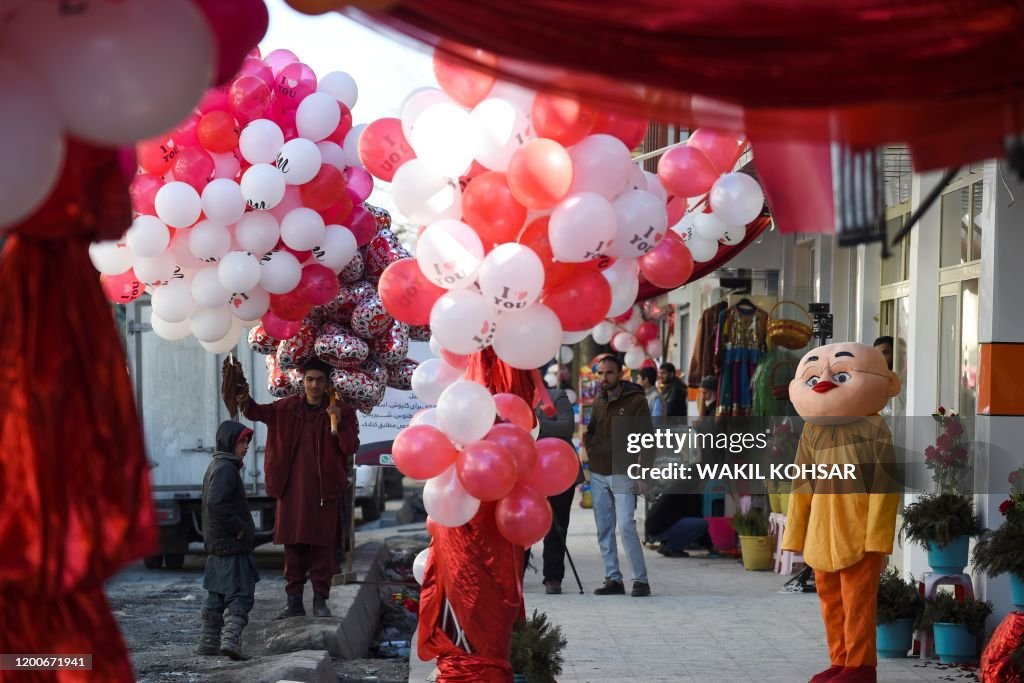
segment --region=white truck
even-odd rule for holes
[[[126,306],[125,335],[127,356],[150,464],[160,539],[159,553],[144,559],[147,568],[180,568],[192,542],[202,542],[201,513],[202,481],[215,445],[215,432],[221,421],[230,418],[220,396],[222,356],[206,352],[193,337],[169,343],[153,333],[150,324],[151,308],[148,295]],[[401,498],[401,476],[394,467],[374,466],[390,464],[390,443],[420,405],[410,393],[388,389],[384,404],[369,417],[359,413],[362,446],[356,459],[355,500],[365,521],[378,519],[390,493]],[[266,494],[263,467],[267,426],[239,418],[255,430],[242,473],[255,525],[257,545],[271,541],[275,520],[275,501]],[[273,401],[267,390],[267,375],[263,356],[248,349],[244,331],[233,354],[241,361],[255,400],[262,403]],[[427,344],[412,344],[421,355]],[[397,413],[392,407],[403,406]]]

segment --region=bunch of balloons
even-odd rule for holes
[[[445,527],[457,527],[470,521],[479,511],[481,501],[498,501],[494,511],[499,532],[511,542],[528,547],[543,538],[551,526],[552,512],[546,497],[564,491],[575,482],[579,466],[574,449],[563,440],[551,438],[536,439],[533,411],[525,401],[514,394],[491,394],[483,385],[462,379],[468,358],[453,355],[433,342],[431,346],[439,356],[422,362],[412,374],[412,390],[421,401],[434,406],[420,411],[394,441],[392,453],[397,467],[406,476],[426,482],[422,499],[431,520]]]
[[[624,353],[624,363],[629,369],[636,370],[662,358],[664,350],[659,334],[659,327],[655,320],[646,319],[643,311],[640,306],[633,306],[629,311],[613,319],[603,321],[593,328],[591,335],[597,344],[609,344],[617,351]]]
[[[108,148],[129,145],[167,129],[185,117],[209,86],[223,82],[223,74],[234,75],[247,51],[265,35],[268,17],[263,0],[191,0],[180,2],[137,0],[128,3],[111,0],[77,0],[73,2],[10,2],[0,18],[4,39],[0,59],[0,87],[10,95],[0,113],[0,147],[17,162],[0,186],[0,230],[31,215],[52,192],[64,163],[65,134]]]

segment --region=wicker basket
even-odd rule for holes
[[[809,342],[813,333],[810,314],[800,305],[791,301],[778,301],[769,313],[769,321],[767,327],[767,337],[774,345],[790,349],[803,349]],[[806,317],[808,322],[804,323],[796,320],[781,318],[773,318],[776,309],[784,304],[789,304],[799,309]]]

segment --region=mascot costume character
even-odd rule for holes
[[[875,623],[879,577],[893,548],[897,512],[901,498],[896,482],[894,452],[890,430],[878,413],[890,398],[898,394],[902,386],[879,350],[860,343],[835,343],[816,348],[804,356],[790,385],[790,399],[805,423],[795,458],[802,474],[794,480],[783,541],[783,549],[802,553],[807,564],[813,568],[825,627],[831,666],[811,678],[811,683],[875,683],[877,665]],[[835,476],[854,472],[854,477]]]

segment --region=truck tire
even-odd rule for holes
[[[169,554],[164,556],[164,563],[167,569],[180,569],[184,566],[185,554]]]
[[[164,555],[156,555],[152,556],[146,556],[144,559],[144,564],[145,568],[150,569],[160,569],[163,565],[164,559]]]

